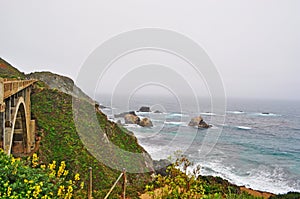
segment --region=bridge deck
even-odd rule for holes
[[[36,80],[5,80],[4,78],[3,82],[4,86],[3,84],[4,90],[4,94],[3,98],[5,99],[24,89],[29,86],[38,81]]]

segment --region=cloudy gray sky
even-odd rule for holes
[[[300,1],[296,0],[231,0],[223,1],[209,0],[203,1],[199,0],[187,1],[163,0],[91,1],[65,1],[59,0],[43,1],[39,0],[11,1],[0,0],[0,56],[21,70],[27,72],[47,70],[66,75],[75,79],[82,65],[93,50],[106,40],[119,33],[139,28],[154,27],[172,30],[187,36],[202,46],[217,68],[223,80],[226,91],[228,97],[294,99],[299,101],[300,97]]]

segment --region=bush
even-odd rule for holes
[[[286,194],[280,194],[276,196],[271,196],[270,199],[299,199],[300,197],[300,193],[296,192],[289,192]]]
[[[229,199],[256,199],[257,197],[252,196],[247,193],[240,191],[239,187],[236,186],[218,177],[206,176],[200,176],[200,165],[198,165],[192,169],[193,163],[188,160],[186,156],[181,154],[180,152],[176,152],[176,161],[170,166],[166,169],[167,175],[162,177],[160,174],[155,176],[153,182],[146,186],[146,194],[153,198],[173,199],[174,198],[195,199],[199,198],[208,199],[220,199],[224,198]]]
[[[40,198],[44,199],[53,198],[63,198],[67,199],[72,198],[75,192],[81,190],[83,187],[83,183],[80,182],[80,177],[77,173],[74,177],[70,176],[68,170],[66,170],[66,166],[64,161],[60,162],[58,166],[55,160],[50,164],[46,165],[42,164],[39,164],[39,159],[36,154],[24,160],[11,156],[7,156],[1,149],[0,151],[0,198]]]

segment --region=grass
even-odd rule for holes
[[[112,169],[99,161],[94,157],[90,153],[83,144],[79,136],[73,119],[72,100],[71,96],[56,90],[35,88],[31,98],[32,102],[32,112],[33,116],[37,121],[38,130],[40,135],[42,135],[42,140],[40,144],[39,155],[40,159],[47,163],[54,159],[58,161],[65,160],[69,171],[73,173],[79,173],[87,185],[88,182],[88,171],[89,167],[93,167],[93,184],[95,191],[95,198],[103,197],[112,185],[119,175],[120,171]],[[105,131],[107,138],[117,146],[127,151],[137,153],[145,152],[143,148],[139,146],[135,137],[125,129],[120,127],[109,121],[103,113],[97,111],[96,113],[99,124]],[[150,177],[148,173],[143,174],[128,174],[129,185],[127,191],[130,196],[134,198],[138,196],[138,192],[142,191],[145,185],[148,181]],[[83,100],[77,99],[82,112],[83,110],[88,117],[88,110],[95,110],[93,105]],[[89,130],[91,129],[91,123],[88,118],[82,113],[83,116],[80,118],[81,126]],[[122,192],[120,184],[113,193],[115,198]],[[140,160],[134,160],[139,162],[141,169],[145,166],[145,162]],[[118,155],[111,152],[111,159]],[[91,132],[92,136],[97,136],[97,132]],[[98,148],[97,143],[92,143]],[[126,160],[126,156],[121,158]],[[106,150],[104,147],[102,150]],[[92,148],[93,146],[88,146]]]

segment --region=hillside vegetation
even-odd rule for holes
[[[192,164],[183,154],[177,154],[177,161],[169,166],[165,175],[150,175],[153,171],[153,163],[151,157],[139,144],[132,132],[108,120],[106,115],[101,112],[97,104],[77,87],[72,80],[66,77],[48,72],[37,72],[26,75],[15,68],[0,58],[0,77],[21,79],[34,78],[39,80],[34,87],[31,97],[32,118],[36,120],[37,126],[36,138],[37,144],[33,156],[22,160],[7,156],[0,150],[0,198],[87,198],[87,186],[89,179],[89,167],[93,167],[93,198],[104,198],[104,197],[120,174],[123,164],[127,170],[136,171],[127,174],[127,185],[126,194],[127,198],[138,198],[142,194],[141,198],[205,198],[248,199],[261,198],[262,194],[258,197],[250,195],[238,187],[218,177],[200,176],[200,168],[196,168],[193,172],[194,176],[188,172]],[[271,199],[279,198],[296,199],[300,198],[300,193],[290,193],[276,196],[267,192]],[[121,190],[120,182],[111,194],[109,198],[120,198]],[[140,156],[133,156],[129,154],[140,154]],[[121,149],[116,151],[114,147]],[[183,168],[182,172],[178,167]]]
[[[85,110],[92,110],[97,116],[100,127],[105,127],[104,132],[108,139],[117,146],[124,150],[136,153],[141,153],[145,154],[145,159],[134,160],[135,166],[137,161],[141,161],[137,163],[142,171],[152,165],[152,161],[149,154],[138,144],[137,140],[132,133],[108,120],[106,116],[98,109],[88,99],[85,94],[73,95],[65,93],[44,82],[40,81],[36,85],[32,92],[31,98],[32,108],[32,118],[36,120],[37,124],[37,136],[42,140],[38,143],[39,147],[37,152],[41,162],[48,164],[54,160],[58,162],[65,161],[68,169],[71,174],[79,173],[86,185],[88,182],[88,173],[89,167],[93,167],[93,186],[94,192],[93,194],[95,198],[103,198],[120,174],[120,170],[115,170],[98,161],[87,149],[83,144],[79,136],[74,123],[72,105],[72,100],[76,100]],[[139,192],[143,191],[145,186],[149,181],[150,177],[150,173],[134,174],[128,173],[128,185],[127,194],[132,197],[137,197]],[[3,60],[1,60],[5,65],[5,70],[1,71],[1,77],[14,77],[18,76],[25,77],[22,73]],[[121,185],[118,185],[111,195],[117,199],[121,192]],[[80,121],[82,122],[83,126],[90,126],[90,122],[87,117],[82,117]],[[62,89],[70,90],[74,81],[67,81],[68,85]],[[111,159],[115,156],[114,151],[110,151]],[[102,148],[97,143],[93,143],[98,148]],[[47,76],[49,73],[43,73],[43,76]],[[49,76],[50,79],[54,76]]]
[[[0,77],[5,78],[19,78],[24,79],[25,76],[24,73],[22,73],[17,69],[12,66],[7,62],[0,57]]]

